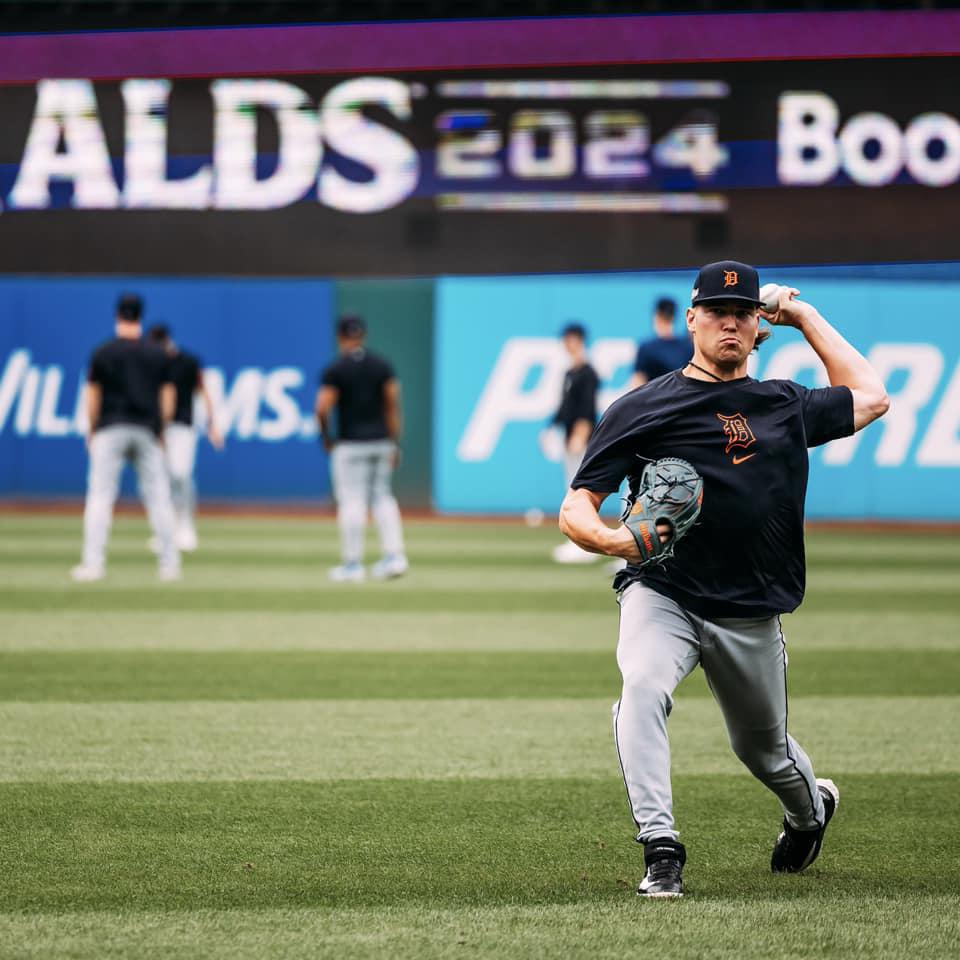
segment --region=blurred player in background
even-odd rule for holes
[[[693,358],[693,344],[691,338],[685,333],[677,337],[675,330],[676,302],[668,298],[661,298],[656,302],[653,320],[654,336],[641,342],[638,347],[630,388],[633,389],[674,370],[683,368]]]
[[[176,392],[175,409],[171,420],[166,424],[163,435],[165,459],[169,475],[171,495],[175,517],[175,538],[179,550],[189,552],[197,549],[198,543],[195,520],[196,492],[194,477],[197,437],[194,421],[194,399],[197,394],[201,397],[205,408],[208,438],[216,450],[223,449],[223,439],[217,425],[212,399],[204,383],[200,361],[193,355],[181,349],[172,339],[169,327],[164,324],[155,324],[148,332],[148,340],[162,348],[169,358],[171,378]],[[160,545],[154,537],[150,547],[156,551]]]
[[[382,557],[369,571],[375,580],[399,577],[408,570],[399,508],[391,489],[391,476],[399,461],[402,418],[399,381],[390,363],[366,349],[366,325],[360,316],[346,315],[339,319],[336,331],[340,357],[323,371],[315,407],[324,446],[330,454],[332,482],[340,530],[342,563],[330,571],[329,577],[336,582],[361,582],[367,578],[363,562],[365,530],[368,512],[372,512],[380,536]],[[334,410],[337,416],[337,434],[335,440],[330,423]]]
[[[597,395],[599,380],[594,368],[589,363],[586,350],[587,332],[584,326],[577,322],[571,322],[560,332],[563,345],[569,356],[571,364],[564,378],[561,403],[551,422],[564,430],[564,450],[563,455],[565,482],[567,489],[578,470],[597,420]],[[553,549],[553,559],[559,563],[591,563],[599,558],[597,554],[586,551],[569,540]]]
[[[180,557],[175,541],[174,518],[167,473],[159,440],[163,424],[174,416],[175,396],[170,360],[163,348],[142,340],[141,319],[144,305],[138,296],[130,294],[122,296],[117,304],[115,338],[100,346],[91,357],[85,394],[88,429],[89,470],[85,510],[82,563],[70,572],[76,582],[91,582],[104,578],[106,549],[124,464],[131,461],[137,471],[141,496],[158,545],[160,580],[169,581],[180,579]]]

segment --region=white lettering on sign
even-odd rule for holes
[[[543,421],[557,408],[568,360],[561,344],[556,338],[530,337],[516,337],[505,342],[457,448],[457,457],[466,462],[486,460],[491,456],[499,442],[502,431],[510,422]],[[531,374],[536,374],[533,382],[529,383]]]
[[[210,204],[213,173],[209,164],[205,164],[190,177],[174,180],[167,180],[167,110],[171,87],[170,81],[162,79],[127,80],[121,87],[126,111],[125,138],[125,178],[123,205],[129,208],[204,209]]]
[[[318,122],[306,93],[295,85],[277,80],[217,80],[211,86],[215,107],[214,154],[215,187],[214,206],[223,209],[271,209],[285,206],[298,200],[312,186],[322,154]],[[278,131],[278,155],[276,167],[269,177],[257,179],[257,109],[268,110],[275,118]]]
[[[210,87],[213,109],[213,159],[185,178],[168,177],[168,107],[172,86],[166,79],[129,79],[121,85],[125,116],[122,193],[113,171],[91,80],[42,80],[37,86],[37,101],[20,168],[9,197],[10,206],[21,209],[50,207],[52,182],[72,184],[72,205],[79,208],[180,209],[276,209],[299,201],[316,186],[318,199],[331,208],[358,213],[378,212],[401,203],[415,190],[420,174],[419,154],[407,137],[363,113],[366,106],[379,106],[401,122],[412,117],[409,86],[391,78],[362,77],[334,85],[317,108],[306,91],[290,82],[270,79],[218,79]],[[276,164],[266,177],[258,175],[257,129],[264,111],[271,115],[277,127]],[[341,156],[366,170],[354,179],[324,162],[324,143]]]
[[[784,92],[779,101],[778,153],[778,175],[781,183],[792,185],[823,185],[844,171],[857,185],[876,187],[891,183],[904,169],[915,182],[932,187],[946,186],[960,180],[960,121],[947,113],[931,112],[918,115],[902,130],[893,118],[879,112],[863,112],[852,117],[841,127],[839,110],[835,101],[824,92]]]
[[[899,466],[904,462],[917,431],[917,416],[929,402],[940,381],[943,368],[943,358],[939,349],[931,344],[885,343],[876,345],[869,351],[868,359],[885,384],[897,372],[903,371],[906,375],[903,386],[891,395],[890,411],[872,429],[881,431],[882,435],[875,454],[875,463],[880,466]],[[851,436],[832,442],[824,454],[824,463],[830,465],[845,465],[851,461],[864,435],[862,431]]]
[[[204,381],[211,395],[222,432],[237,439],[277,442],[294,438],[308,440],[315,438],[312,410],[301,410],[295,393],[307,382],[305,370],[290,365],[268,369],[248,367],[238,370],[229,386],[222,370],[214,367],[204,369]],[[85,374],[81,371],[66,373],[61,365],[38,366],[32,363],[30,350],[20,348],[10,353],[0,369],[0,436],[10,424],[13,434],[20,437],[36,436],[47,438],[79,437],[86,433],[86,413],[84,399]],[[64,388],[69,382],[72,395],[64,397]],[[64,410],[64,399],[71,405]]]
[[[934,414],[923,441],[920,446],[916,458],[917,464],[927,467],[960,467],[960,364],[958,364],[943,396]]]
[[[903,375],[902,385],[891,391],[891,409],[869,432],[877,441],[872,461],[879,467],[898,467],[907,462],[915,442],[919,440],[915,461],[918,466],[960,466],[960,365],[933,410],[924,434],[919,430],[920,418],[929,412],[930,405],[943,382],[944,359],[940,348],[930,343],[887,343],[874,344],[867,357],[886,383],[893,382],[898,375]],[[553,338],[514,338],[505,343],[485,384],[456,449],[461,462],[487,461],[494,453],[505,428],[512,423],[544,422],[557,409],[568,359],[559,342]],[[591,359],[603,384],[597,401],[600,412],[624,392],[623,371],[633,365],[634,341],[624,338],[598,339],[591,349]],[[802,380],[810,373],[817,386],[829,385],[826,369],[806,342],[785,344],[769,356],[762,371],[764,379]],[[826,444],[822,458],[824,465],[838,467],[850,464],[864,438],[864,432]]]
[[[87,80],[44,80],[37,85],[37,101],[19,172],[9,198],[11,205],[20,208],[42,208],[51,205],[50,181],[70,181],[73,185],[72,205],[79,208],[113,208],[119,205],[120,196],[112,173],[109,154],[100,120],[92,83]]]

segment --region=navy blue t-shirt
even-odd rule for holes
[[[697,522],[677,544],[673,558],[641,567],[629,565],[614,580],[617,591],[636,579],[706,619],[766,617],[796,609],[806,590],[803,526],[808,470],[807,448],[854,433],[852,393],[845,386],[811,390],[787,380],[758,381],[748,377],[726,382],[709,382],[688,378],[678,371],[628,393],[609,407],[592,437],[572,486],[603,494],[616,491],[625,477],[640,474],[646,461],[675,456],[689,461],[704,478],[703,506]]]
[[[655,379],[683,367],[693,358],[693,343],[689,336],[666,338],[655,337],[640,344],[635,358],[634,370],[645,375],[648,381]]]

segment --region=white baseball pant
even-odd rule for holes
[[[331,452],[331,473],[341,538],[341,551],[344,564],[362,563],[367,516],[370,511],[378,528],[383,556],[397,556],[405,554],[400,511],[390,485],[396,446],[391,440],[371,441],[339,441]]]
[[[174,540],[174,519],[168,478],[160,445],[154,433],[145,427],[128,424],[115,424],[95,431],[90,442],[87,496],[84,514],[83,565],[92,568],[105,567],[106,549],[111,529],[114,505],[118,495],[124,463],[131,462],[137,473],[140,493],[151,527],[159,543],[159,560],[161,567],[172,568],[179,566],[180,559]]]
[[[170,489],[175,519],[175,528],[178,535],[195,535],[196,492],[194,474],[197,443],[197,434],[194,426],[178,423],[169,423],[164,432],[165,458],[170,480]]]
[[[704,620],[673,601],[640,583],[631,583],[620,595],[621,616],[617,660],[623,679],[622,695],[613,708],[615,740],[639,841],[678,836],[673,817],[667,720],[673,706],[673,691],[700,664],[723,715],[732,749],[749,770],[780,799],[788,823],[799,830],[813,830],[824,825],[824,808],[809,757],[787,732],[786,649],[778,618]]]

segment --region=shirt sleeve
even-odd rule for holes
[[[340,381],[335,368],[332,364],[323,370],[320,377],[320,382],[322,386],[340,387]]]
[[[105,371],[102,356],[99,350],[92,356],[87,378],[88,382],[103,385],[105,378]]]
[[[597,375],[592,368],[587,368],[579,379],[577,386],[577,391],[573,401],[571,413],[573,421],[584,419],[588,420],[592,425],[596,420],[596,398],[598,383]]]
[[[853,397],[850,389],[844,386],[813,389],[801,388],[801,398],[803,417],[807,446],[814,447],[838,438],[849,436],[854,433]]]
[[[631,428],[631,420],[620,400],[614,403],[607,411],[594,432],[588,444],[582,463],[571,485],[574,490],[584,488],[596,493],[608,494],[618,490],[624,478],[636,472],[639,464],[636,451],[638,436]]]
[[[648,376],[650,357],[649,344],[646,342],[639,344],[636,354],[634,366],[634,371]]]

